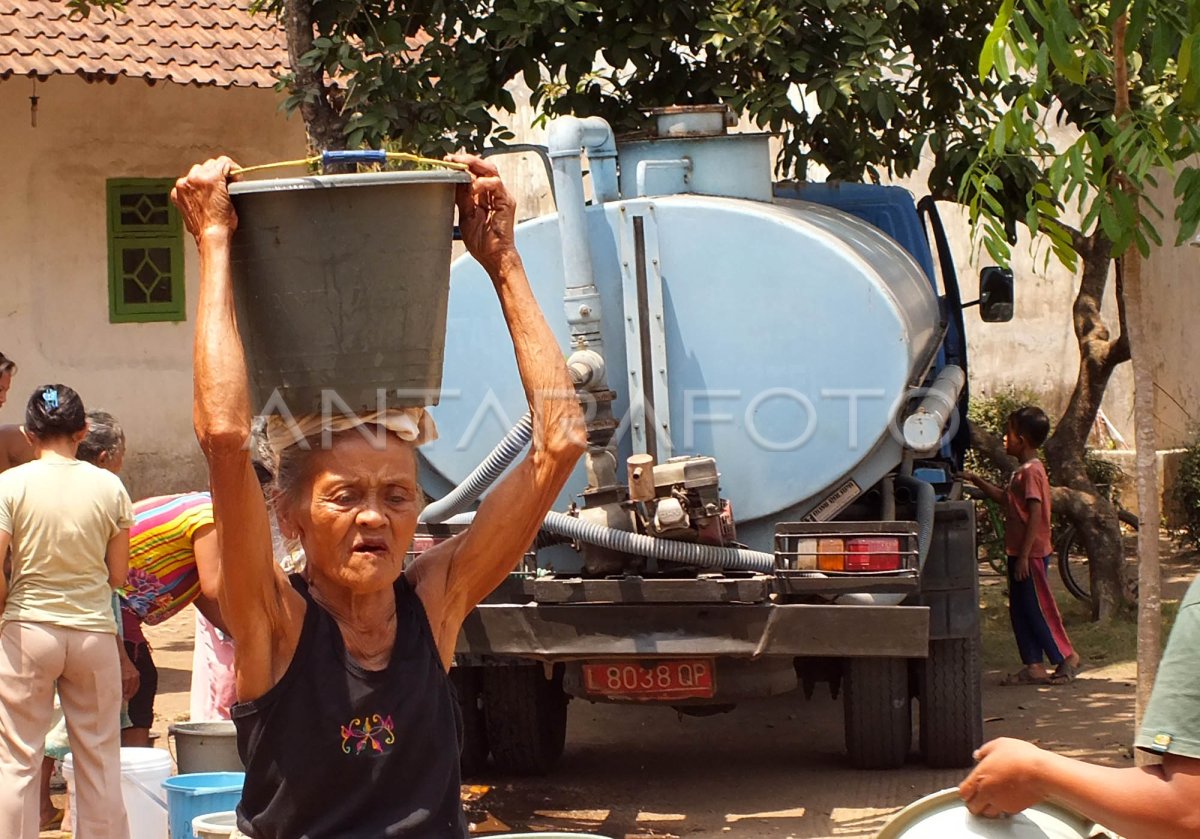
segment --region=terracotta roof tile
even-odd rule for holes
[[[277,76],[286,70],[287,54],[284,34],[272,16],[247,12],[251,0],[127,0],[124,11],[96,10],[86,19],[72,20],[64,0],[5,0],[0,3],[0,79],[15,75],[81,74],[86,77],[121,76],[218,86],[273,87]]]

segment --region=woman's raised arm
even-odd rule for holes
[[[450,158],[469,165],[474,182],[459,189],[458,205],[464,243],[493,280],[513,342],[518,369],[533,418],[533,434],[530,452],[485,498],[469,530],[425,553],[414,563],[410,575],[423,602],[444,664],[449,667],[460,627],[471,610],[504,580],[531,544],[543,520],[587,446],[582,413],[560,348],[534,297],[513,239],[515,204],[501,182],[494,166],[474,156]]]
[[[225,156],[196,166],[177,182],[171,194],[198,246],[200,262],[200,288],[194,344],[194,427],[208,465],[221,564],[220,606],[227,625],[237,640],[237,694],[242,702],[261,696],[279,680],[291,659],[302,623],[303,603],[274,562],[267,508],[247,449],[252,417],[245,360],[235,315],[230,264],[231,239],[238,223],[226,185],[234,162]]]

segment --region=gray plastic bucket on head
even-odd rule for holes
[[[269,413],[283,405],[295,415],[437,404],[441,382],[456,184],[471,180],[465,172],[388,172],[249,181],[231,184],[230,192],[239,222],[231,247],[235,304],[256,413]]]

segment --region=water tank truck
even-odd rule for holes
[[[663,108],[647,135],[618,142],[603,119],[560,118],[550,124],[546,151],[558,212],[518,224],[515,238],[540,304],[560,341],[577,391],[587,415],[588,451],[521,565],[469,618],[460,637],[453,674],[463,701],[468,771],[489,757],[500,770],[529,773],[549,771],[564,748],[568,700],[666,705],[697,716],[730,709],[743,700],[814,689],[821,682],[843,698],[848,759],[858,768],[898,767],[909,758],[914,740],[912,702],[918,703],[919,756],[932,766],[967,766],[981,738],[978,594],[974,510],[955,479],[966,445],[967,357],[960,294],[935,210],[898,187],[773,182],[768,134],[728,133],[723,108]],[[439,441],[420,450],[423,485],[430,497],[414,552],[469,525],[472,505],[529,441],[526,400],[488,278],[472,259],[452,265]],[[1012,316],[1011,276],[993,270],[978,302],[985,320]],[[585,159],[592,197],[585,200]],[[926,235],[932,230],[940,271]]]

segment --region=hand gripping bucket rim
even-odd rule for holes
[[[122,792],[132,836],[151,835],[164,832],[167,822],[167,804],[162,795],[159,784],[170,777],[172,766],[171,756],[164,750],[153,748],[122,747],[120,751]],[[68,783],[72,824],[72,833],[76,832],[76,819],[78,811],[74,797],[74,756],[68,753],[63,761],[63,773]]]
[[[210,772],[181,775],[166,779],[162,785],[167,792],[168,816],[171,839],[193,839],[193,821],[199,816],[234,810],[240,801],[246,773],[238,772]]]
[[[1098,826],[1078,813],[1054,802],[1044,802],[1004,819],[988,819],[971,815],[956,788],[949,788],[928,795],[910,804],[893,816],[877,835],[875,839],[940,839],[947,836],[987,839],[1003,837],[1007,839],[1086,839],[1090,837],[1111,835],[1103,832],[1097,834]]]

